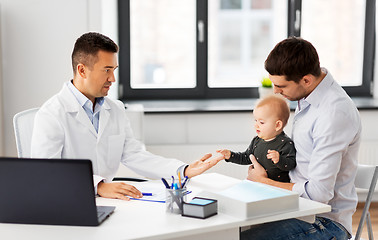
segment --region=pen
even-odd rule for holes
[[[183,196],[187,195],[193,192],[191,191],[187,191],[183,193]]]
[[[189,184],[190,180],[190,178],[186,178],[184,182],[183,187],[187,186]]]
[[[180,188],[182,188],[181,180],[181,176],[180,172],[178,172],[178,176]]]
[[[174,185],[174,177],[172,175],[172,180],[171,189],[173,189]]]
[[[167,189],[170,189],[170,187],[168,183],[165,178],[161,178],[161,179],[163,183]]]
[[[143,196],[152,196],[154,194],[152,193],[142,193]]]
[[[185,179],[182,185],[182,188],[184,188],[188,180],[188,176],[185,176]]]

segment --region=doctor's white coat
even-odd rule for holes
[[[106,183],[111,181],[115,175],[121,162],[134,171],[139,174],[151,178],[156,178],[167,177],[176,174],[177,169],[186,164],[182,162],[174,159],[169,159],[154,155],[144,150],[143,145],[138,141],[134,137],[122,102],[112,100],[106,97],[99,116],[99,128],[97,133],[84,110],[80,105],[75,97],[65,83],[61,91],[50,99],[40,108],[35,117],[31,147],[31,156],[34,158],[55,158],[88,159],[92,161],[94,176],[94,184],[96,185],[104,178]]]

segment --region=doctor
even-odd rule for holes
[[[98,194],[103,197],[128,200],[128,196],[136,198],[142,197],[141,192],[133,186],[120,182],[111,182],[118,169],[120,162],[141,175],[152,178],[168,177],[181,171],[181,176],[192,177],[202,173],[218,163],[221,159],[216,158],[210,159],[211,153],[189,165],[175,159],[168,159],[154,155],[144,150],[141,143],[134,138],[129,121],[126,115],[124,105],[121,101],[114,101],[107,97],[110,86],[115,82],[114,71],[118,68],[117,59],[118,46],[110,38],[98,33],[91,32],[82,35],[76,42],[72,54],[72,63],[74,76],[73,80],[66,82],[60,92],[47,101],[36,114],[31,145],[31,155],[35,158],[65,158],[90,159],[93,165],[94,181]]]

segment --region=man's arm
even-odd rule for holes
[[[247,179],[253,181],[262,183],[277,187],[284,188],[282,189],[292,190],[294,183],[279,182],[268,178],[267,175],[266,171],[257,161],[253,155],[250,155],[250,159],[252,163],[253,164],[249,167]]]

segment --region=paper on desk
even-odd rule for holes
[[[147,201],[165,203],[166,197],[165,188],[163,184],[164,183],[159,182],[147,181],[148,182],[143,182],[132,184],[133,185],[141,192],[150,193],[152,193],[152,196],[144,196],[141,198],[129,198],[132,200],[136,200]]]

